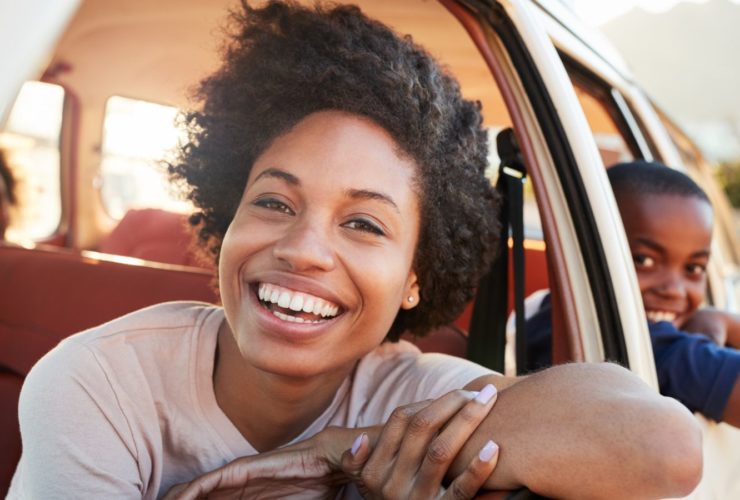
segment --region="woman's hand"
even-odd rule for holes
[[[446,489],[441,487],[451,464],[463,446],[492,408],[497,395],[494,385],[488,385],[478,393],[466,391],[453,391],[421,408],[416,404],[395,409],[376,443],[367,434],[361,434],[342,458],[342,470],[355,478],[365,498],[398,498],[411,499],[448,498],[461,499],[474,497],[495,468],[498,457],[498,446],[489,440],[461,474],[454,478]]]
[[[226,465],[184,484],[173,486],[164,498],[166,500],[208,498],[283,498],[287,496],[308,499],[320,499],[333,497],[341,486],[350,480],[339,468],[342,453],[349,447],[356,434],[357,429],[328,428],[309,439],[284,448],[237,459]],[[371,435],[378,435],[379,429],[364,429]]]
[[[304,498],[325,498],[335,496],[339,488],[354,480],[366,495],[373,498],[472,498],[495,468],[498,452],[497,446],[490,441],[460,475],[454,479],[446,491],[440,487],[450,465],[464,443],[491,409],[496,399],[496,392],[492,385],[477,393],[459,390],[451,392],[437,400],[420,402],[397,408],[386,425],[360,429],[329,427],[307,440],[276,450],[238,459],[188,483],[174,486],[163,499],[232,498],[281,498],[288,496]]]

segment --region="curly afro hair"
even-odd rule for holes
[[[181,148],[178,159],[168,166],[172,180],[181,185],[198,210],[189,220],[198,230],[198,240],[218,261],[221,243],[240,201],[253,163],[272,141],[310,114],[322,110],[338,110],[366,117],[385,128],[418,167],[415,189],[420,198],[421,215],[419,240],[414,264],[421,290],[417,308],[400,310],[386,339],[396,341],[405,330],[421,336],[432,328],[453,321],[472,298],[478,282],[490,265],[498,235],[496,218],[498,195],[484,175],[488,150],[487,135],[482,126],[479,103],[463,100],[456,80],[440,68],[432,57],[408,37],[401,37],[377,21],[369,19],[355,6],[317,6],[309,8],[287,1],[271,1],[261,8],[253,8],[243,2],[241,11],[232,13],[229,39],[221,68],[203,81],[194,93],[202,108],[185,116],[190,141]]]

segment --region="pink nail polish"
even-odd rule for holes
[[[355,439],[351,447],[351,454],[355,457],[362,443],[365,433],[362,433]]]
[[[490,439],[479,452],[479,459],[484,462],[489,462],[494,456],[498,450],[498,446]]]
[[[488,404],[497,392],[496,388],[492,384],[488,384],[483,388],[475,399],[478,403],[483,404]]]

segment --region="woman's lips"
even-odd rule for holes
[[[340,310],[340,306],[320,297],[308,293],[269,283],[258,283],[257,288],[257,294],[260,301],[266,304],[271,311],[281,313],[275,315],[284,319],[288,317],[319,321],[324,318],[329,318],[337,316]]]
[[[300,341],[309,340],[320,336],[336,321],[341,317],[344,311],[327,301],[321,307],[319,315],[305,312],[303,308],[299,311],[279,306],[280,296],[277,303],[267,300],[260,299],[260,284],[256,284],[250,287],[250,299],[257,313],[257,317],[262,329],[268,334],[293,341]],[[336,308],[336,316],[320,316],[327,303]],[[291,304],[296,292],[291,289],[294,293],[291,298]],[[266,296],[265,289],[263,289],[262,297]],[[289,290],[281,286],[280,290]],[[272,299],[272,292],[267,299]],[[304,297],[308,294],[303,293]]]

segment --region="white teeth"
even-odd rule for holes
[[[313,313],[314,305],[315,305],[315,301],[313,297],[307,297],[303,305],[303,311],[307,313]]]
[[[299,294],[295,294],[291,300],[289,306],[290,309],[297,312],[302,311],[303,307],[303,301],[304,303],[303,297]]]
[[[277,303],[280,307],[284,308],[288,308],[290,304],[291,300],[291,294],[285,291],[281,292]]]
[[[323,308],[316,314],[320,314],[323,317],[331,316],[335,316],[336,315],[338,311],[336,307],[329,304],[324,304]]]
[[[675,313],[663,311],[649,311],[645,313],[647,317],[650,321],[655,322],[666,321],[671,322],[675,320],[677,316]]]
[[[313,324],[322,322],[319,320],[306,320],[302,318],[285,314],[278,311],[270,311],[277,317],[285,321],[300,323],[311,323]]]
[[[339,307],[320,298],[304,293],[294,291],[269,284],[261,283],[258,288],[258,297],[263,301],[277,304],[279,307],[292,310],[297,312],[301,311],[318,315],[324,318],[336,316],[339,311]],[[311,322],[308,320],[303,320],[300,318],[302,322]],[[297,317],[290,316],[292,319]]]

